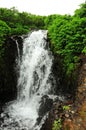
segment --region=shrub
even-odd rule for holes
[[[62,122],[60,118],[59,119],[54,121],[52,130],[60,130],[62,126]]]

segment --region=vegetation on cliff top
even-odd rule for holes
[[[54,50],[53,48],[54,53],[61,55],[63,58],[64,67],[66,72],[66,76],[67,74],[68,76],[73,72],[76,67],[79,60],[79,56],[81,53],[85,53],[86,55],[86,3],[84,4],[82,4],[80,9],[76,10],[74,16],[67,15],[61,16],[57,16],[55,20],[52,21],[52,25],[50,20],[50,23],[48,20],[48,25],[49,35],[51,42],[53,44]]]

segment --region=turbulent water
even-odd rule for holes
[[[52,100],[49,99],[52,98],[52,94],[53,94],[51,73],[52,61],[53,58],[51,53],[48,47],[47,36],[47,31],[45,30],[38,30],[40,31],[35,31],[30,34],[28,34],[28,37],[24,39],[23,46],[23,52],[22,57],[20,62],[20,55],[18,58],[19,75],[17,87],[18,91],[16,100],[9,103],[8,102],[5,108],[4,107],[4,111],[1,115],[2,118],[4,119],[1,124],[0,130],[40,130],[41,126],[44,121],[47,114],[47,110],[43,110],[42,111],[41,107],[46,108],[43,106],[47,104],[46,101],[49,101],[51,105],[52,104]],[[18,47],[18,43],[16,43],[17,45],[17,49]],[[19,49],[18,50],[18,55],[19,55]],[[44,105],[43,103],[44,101]]]

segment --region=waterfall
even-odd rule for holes
[[[37,119],[39,118],[39,111],[41,106],[42,99],[45,103],[46,99],[48,99],[53,95],[52,91],[53,85],[52,87],[51,73],[52,61],[53,57],[48,47],[47,36],[47,31],[45,30],[38,30],[40,31],[35,31],[30,34],[28,34],[27,38],[24,39],[23,44],[23,52],[22,56],[21,61],[19,59],[19,75],[17,87],[18,91],[16,100],[9,103],[8,102],[5,108],[4,107],[4,111],[1,115],[1,117],[4,117],[4,121],[1,126],[1,128],[0,130],[6,130],[10,129],[15,130],[40,130],[43,120],[44,120],[47,113],[46,111],[41,118],[39,123],[37,123]],[[17,45],[18,50],[18,54],[19,56],[19,52],[18,43],[16,43]]]
[[[20,60],[20,52],[18,42],[17,40],[15,41],[17,46],[18,57]]]
[[[16,61],[18,69],[19,68],[20,62],[20,52],[19,45],[17,39],[14,38],[16,37],[11,36],[11,38],[16,44],[17,52],[17,56]]]
[[[20,67],[20,61],[21,63],[20,58],[20,51],[19,47],[18,42],[16,39],[15,41],[17,48],[17,54],[18,52],[16,60],[17,64],[17,69],[21,68]]]

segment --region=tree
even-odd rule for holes
[[[79,9],[75,10],[75,15],[73,16],[77,17],[81,17],[80,18],[86,17],[86,2],[81,4]]]

